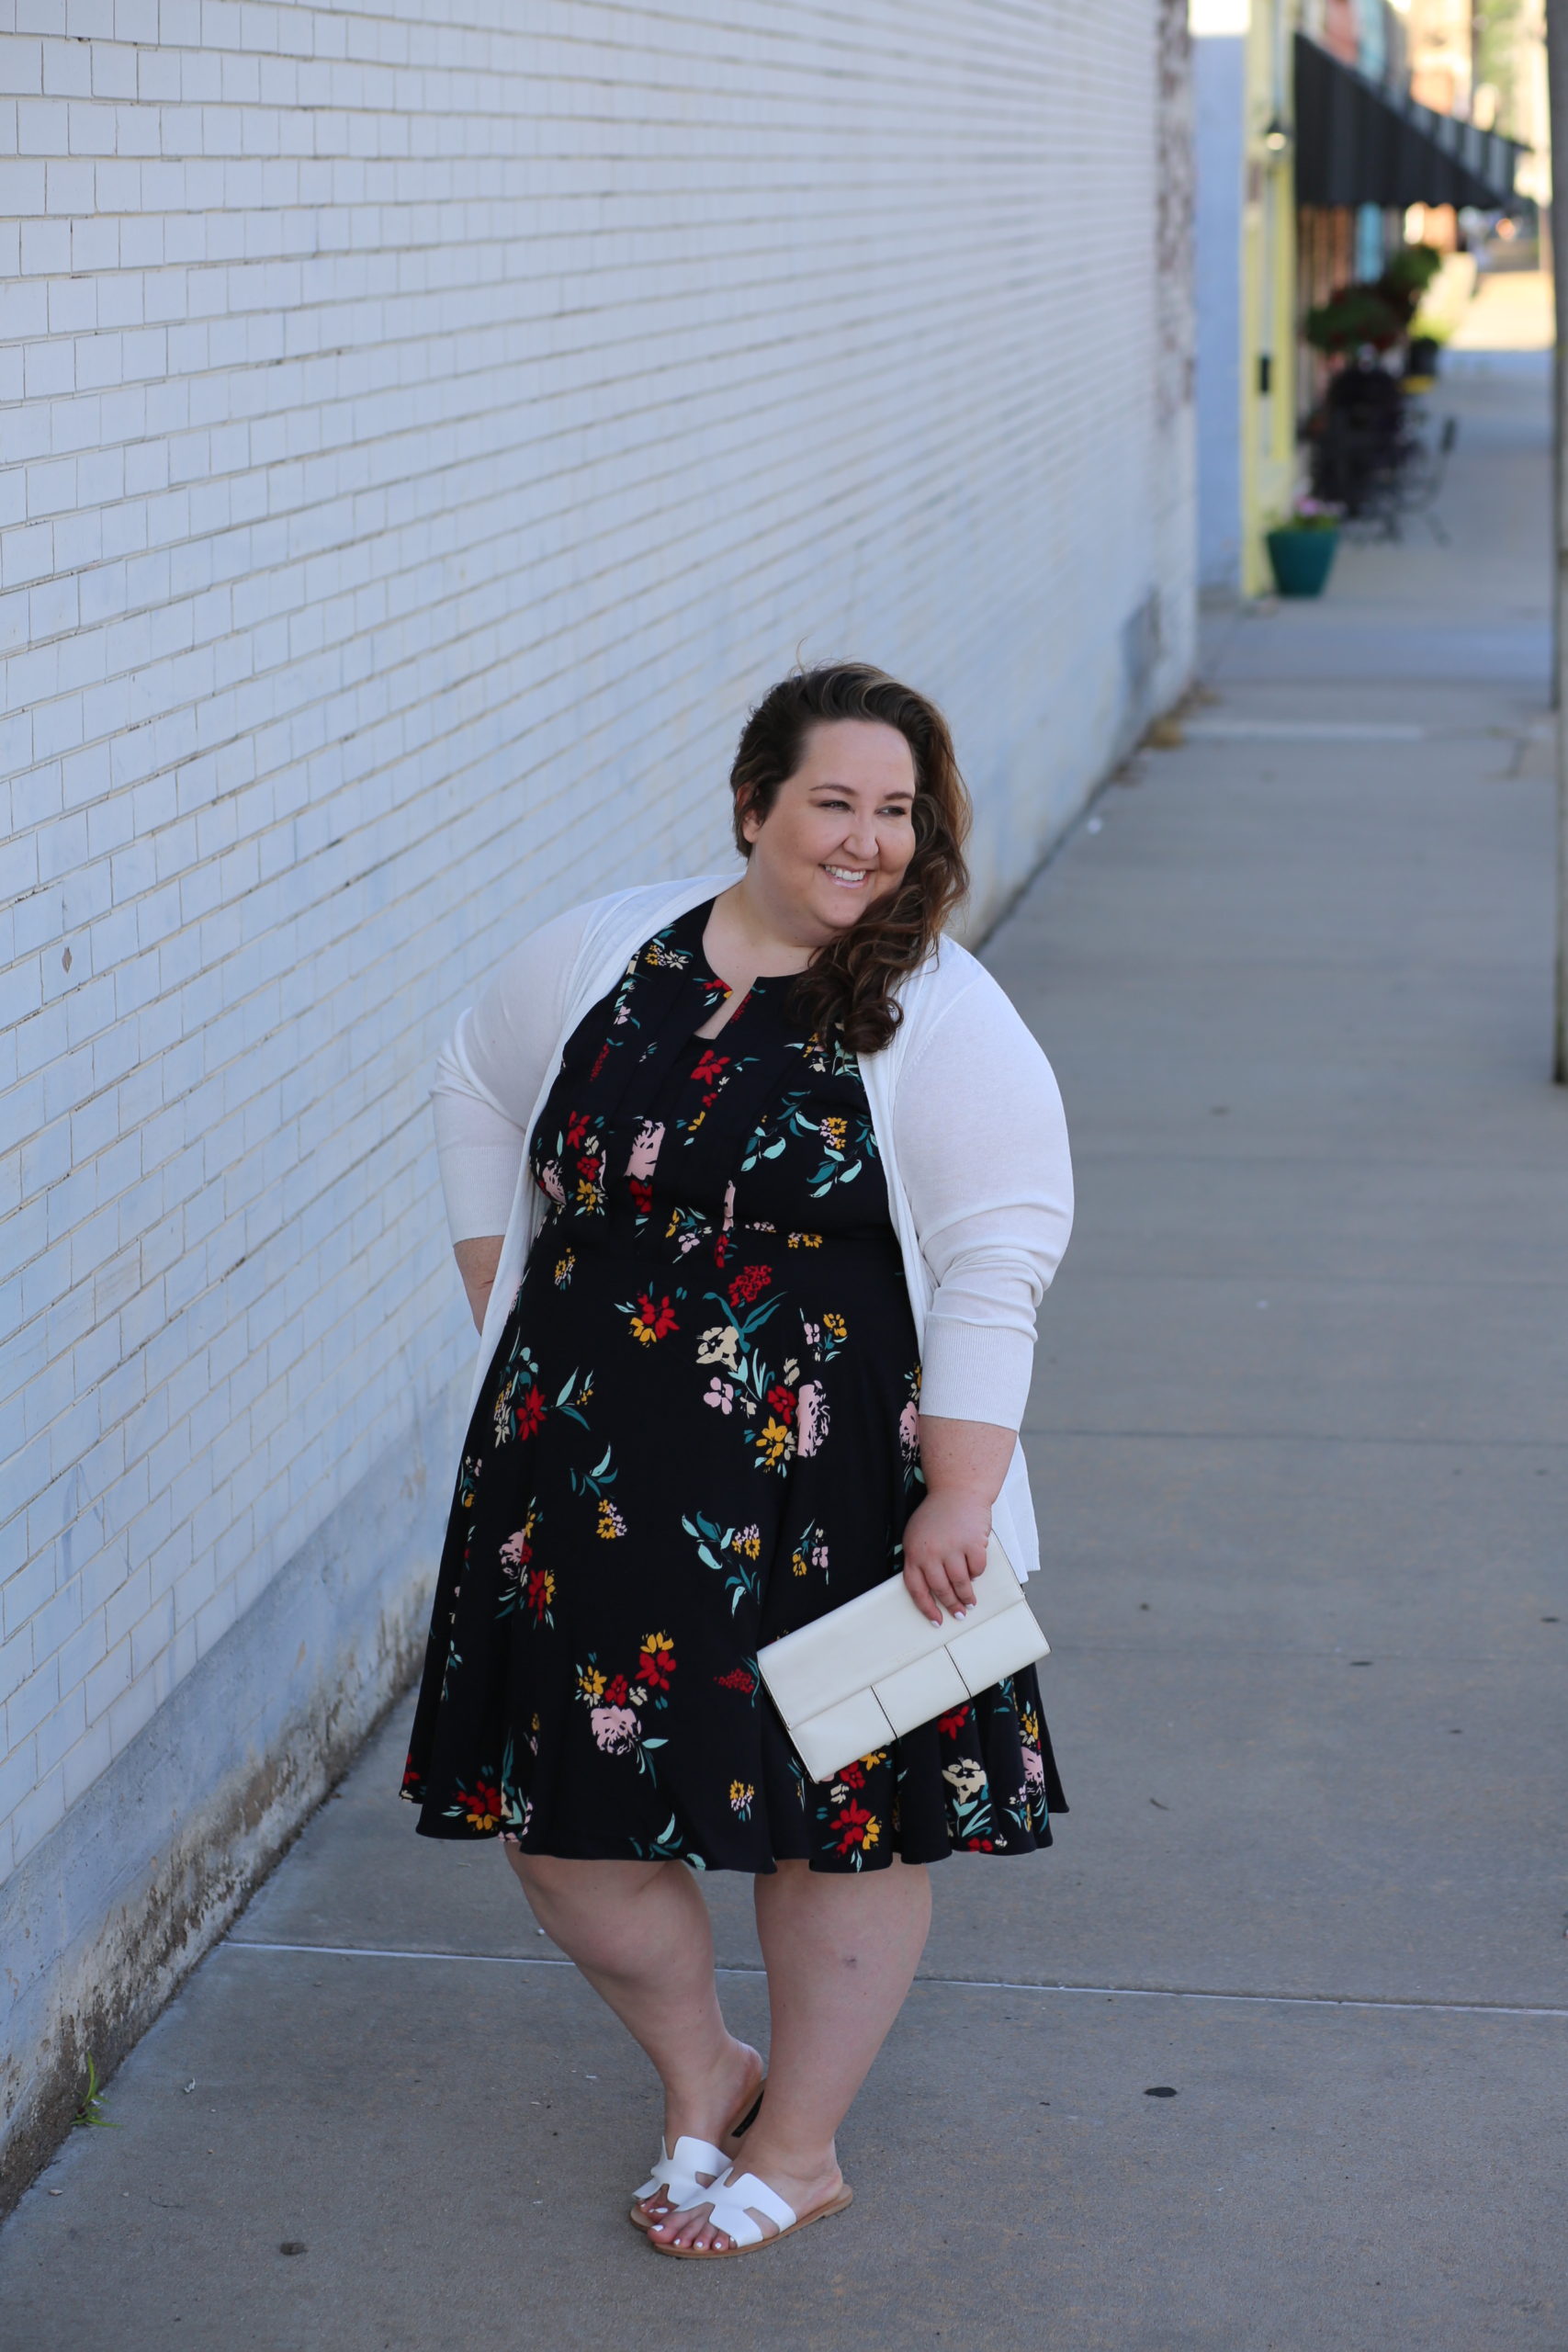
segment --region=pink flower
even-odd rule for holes
[[[718,1409],[727,1416],[732,1412],[734,1394],[733,1385],[716,1376],[711,1381],[703,1401],[709,1406]]]
[[[565,1197],[558,1163],[550,1162],[542,1170],[539,1180],[542,1187],[558,1207],[564,1204]]]
[[[796,1445],[801,1457],[809,1457],[818,1451],[828,1433],[829,1423],[829,1408],[821,1384],[807,1381],[798,1390]]]
[[[899,1417],[898,1429],[899,1442],[906,1459],[912,1462],[919,1453],[919,1413],[917,1406],[912,1401],[905,1406]]]
[[[1025,1746],[1022,1750],[1026,1788],[1043,1790],[1044,1781],[1043,1757],[1039,1750]]]
[[[627,1178],[647,1182],[652,1177],[664,1132],[663,1125],[646,1121],[641,1123],[633,1144],[626,1171]]]
[[[594,1738],[601,1750],[612,1755],[624,1755],[631,1752],[637,1744],[637,1713],[629,1707],[597,1706],[591,1709],[590,1719]]]

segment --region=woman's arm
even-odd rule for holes
[[[993,1504],[1003,1482],[1017,1439],[1014,1432],[993,1424],[921,1415],[919,1430],[921,1462],[928,1496],[908,1519],[904,1536],[904,1577],[908,1589],[933,1624],[941,1625],[942,1608],[958,1612],[975,1600],[974,1579],[985,1567]]]
[[[454,1244],[456,1261],[477,1330],[481,1331],[505,1237],[495,1235],[461,1239]]]
[[[480,1329],[527,1145],[527,1121],[550,1073],[565,1015],[565,991],[592,907],[573,908],[532,933],[503,961],[474,1005],[463,1013],[438,1057],[432,1095],[438,1159],[450,1230],[470,1308]]]
[[[911,1515],[905,1535],[905,1578],[912,1596],[937,1623],[941,1609],[968,1606],[985,1561],[992,1508],[1011,1460],[1031,1384],[1037,1306],[1065,1250],[1072,1222],[1072,1173],[1061,1099],[1046,1057],[999,988],[978,971],[900,1075],[895,1118],[899,1167],[933,1286],[923,1341],[920,1444],[928,1497]]]

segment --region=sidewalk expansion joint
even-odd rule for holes
[[[1568,2007],[1509,2003],[1457,2002],[1434,1999],[1305,1995],[1273,1992],[968,1979],[921,1973],[914,1979],[917,1985],[958,1990],[993,1991],[1045,1996],[1065,1996],[1340,2009],[1530,2018],[1568,2018]],[[306,1944],[227,1936],[217,1948],[295,1955],[560,1969],[575,1966],[566,1956],[501,1954]],[[719,1965],[715,1973],[721,1976],[764,1978],[765,1971],[758,1965]]]

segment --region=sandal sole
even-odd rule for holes
[[[721,2249],[698,2249],[664,2245],[649,2235],[646,2241],[655,2253],[671,2258],[705,2261],[728,2258],[758,2253],[776,2245],[788,2237],[846,2209],[852,2201],[852,2192],[847,2186],[840,2196],[802,2217],[790,2226],[746,2245],[733,2245]]]

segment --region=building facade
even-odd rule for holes
[[[1390,255],[1406,238],[1452,249],[1459,218],[1495,213],[1550,185],[1514,129],[1544,119],[1540,0],[1493,0],[1492,16],[1442,0],[1190,0],[1197,141],[1196,256],[1200,567],[1202,587],[1220,597],[1255,596],[1271,586],[1265,534],[1287,517],[1305,467],[1302,446],[1328,388],[1333,367],[1303,341],[1304,313],[1349,283],[1376,283]],[[1471,40],[1485,18],[1497,85],[1474,112]]]
[[[860,655],[907,673],[948,707],[976,796],[976,922],[993,917],[1190,668],[1193,503],[1185,22],[1176,0],[690,5],[605,0],[385,0],[352,12],[321,0],[40,0],[3,43],[8,303],[0,595],[12,896],[5,964],[5,1413],[0,1920],[13,2013],[6,2083],[9,2165],[18,2178],[77,2099],[88,2053],[103,2074],[263,1870],[408,1673],[421,1640],[472,1348],[444,1235],[424,1088],[439,1038],[518,933],[574,899],[711,861],[726,842],[728,760],[749,700],[798,656]]]

